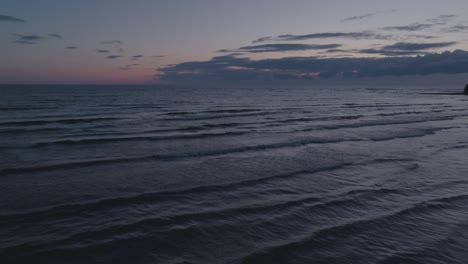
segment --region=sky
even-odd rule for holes
[[[457,74],[468,73],[468,22],[465,18],[468,11],[468,1],[464,0],[396,0],[392,1],[374,0],[293,0],[289,1],[269,0],[131,0],[0,0],[0,83],[123,83],[234,82],[241,80],[247,82],[297,80],[334,79],[408,75],[423,76],[438,74]]]

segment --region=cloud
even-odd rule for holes
[[[132,65],[127,65],[119,67],[120,70],[129,71],[127,70],[132,70]]]
[[[437,25],[444,25],[448,23],[452,19],[457,17],[457,15],[450,14],[448,15],[441,15],[437,17],[425,20]]]
[[[385,27],[382,29],[386,30],[390,30],[407,31],[416,31],[428,29],[429,29],[436,25],[434,24],[426,24],[418,23],[414,23],[412,24],[403,26],[399,26]]]
[[[132,58],[142,58],[145,56],[143,55],[134,55],[136,56],[132,56]]]
[[[425,21],[429,23],[414,23],[407,25],[401,26],[397,26],[385,27],[382,29],[387,30],[408,31],[416,31],[430,29],[436,26],[445,25],[451,20],[456,17],[458,16],[451,14],[449,15],[441,15],[434,18],[426,19]]]
[[[65,49],[74,50],[72,49],[77,49],[77,47],[75,46],[67,46],[69,47],[65,47]]]
[[[37,44],[37,42],[27,41],[20,40],[16,40],[15,42],[14,40],[14,43],[23,44],[33,44],[31,45],[36,44]]]
[[[358,40],[388,40],[397,39],[397,36],[382,33],[370,30],[365,31],[351,32],[327,32],[298,35],[292,34],[286,34],[275,36],[262,37],[252,41],[252,43],[256,43],[276,41],[301,41],[315,39],[342,38]],[[447,24],[452,19],[456,17],[456,15],[441,15],[434,18],[428,19],[423,23],[413,23],[408,25],[398,26],[390,26],[381,28],[388,31],[418,31],[432,28],[436,26]],[[367,18],[377,14],[368,14],[346,18],[341,21],[343,22]],[[380,12],[381,13],[395,12],[395,9],[390,11]],[[412,35],[416,37],[418,35]]]
[[[96,52],[101,53],[108,53],[111,51],[107,50],[96,50]]]
[[[415,51],[431,49],[448,47],[457,44],[457,42],[448,42],[428,43],[413,43],[403,42],[399,42],[394,44],[385,46],[382,48],[385,50],[392,50],[411,51]]]
[[[139,64],[129,64],[119,67],[120,70],[122,70],[126,71],[131,70],[135,67],[141,65]]]
[[[120,53],[122,54],[126,52],[125,51],[123,48],[123,42],[120,40],[114,40],[110,41],[105,41],[101,42],[101,44],[109,46],[111,46],[112,52]],[[111,51],[108,47],[108,52],[111,52]]]
[[[465,33],[468,31],[468,26],[464,25],[455,25],[453,26],[452,26],[448,28],[444,29],[445,32],[458,33],[460,32]]]
[[[449,18],[453,18],[457,17],[457,15],[451,14],[449,15],[440,15],[439,18],[444,18],[445,19]]]
[[[62,39],[62,36],[60,34],[56,34],[52,33],[53,34],[49,34],[49,36],[57,39]]]
[[[251,46],[247,46],[241,47],[236,50],[230,50],[224,49],[217,51],[220,52],[229,53],[238,51],[252,53],[278,52],[297,51],[311,50],[330,49],[337,48],[343,46],[340,44],[287,44],[283,43],[281,44],[268,44]]]
[[[349,50],[339,49],[330,49],[325,52],[327,53],[340,53],[349,52]]]
[[[5,15],[0,15],[0,22],[14,22],[25,23],[26,21],[22,19],[11,16]]]
[[[105,58],[110,59],[116,59],[121,57],[123,56],[117,55],[110,55]]]
[[[217,82],[226,81],[230,83],[235,83],[241,81],[249,81],[247,82],[281,79],[298,79],[368,77],[415,75],[445,74],[468,73],[468,51],[456,50],[452,52],[435,53],[411,57],[387,57],[375,58],[361,57],[339,58],[294,57],[254,60],[232,56],[225,56],[215,57],[208,61],[186,62],[158,69],[161,80],[171,82],[196,82]],[[418,52],[412,48],[406,52]]]
[[[40,41],[44,39],[44,37],[37,35],[28,35],[14,34],[15,38],[14,43],[25,44],[36,44]]]
[[[153,56],[150,57],[154,58],[162,58],[167,56],[164,55],[157,55]]]
[[[52,33],[44,36],[38,35],[30,35],[14,34],[15,38],[14,43],[25,44],[36,44],[41,41],[47,39],[47,37],[55,38],[58,39],[62,39],[62,36],[59,34]]]
[[[100,43],[106,45],[111,46],[116,49],[117,49],[116,52],[123,53],[124,51],[122,47],[123,46],[123,42],[119,40],[114,40],[110,41],[104,41]]]
[[[434,39],[438,38],[437,36],[427,35],[415,34],[410,35],[406,36],[409,38],[424,39]]]
[[[374,16],[376,14],[363,14],[365,15],[354,16],[342,19],[341,22],[345,22],[357,20],[360,20]]]
[[[123,44],[123,42],[119,40],[115,40],[111,41],[105,41],[101,42],[101,44],[112,45],[117,45],[119,46]]]
[[[426,50],[449,47],[458,43],[456,42],[447,42],[425,43],[416,43],[402,42],[398,42],[393,44],[384,46],[379,48],[356,49],[348,50],[334,49],[326,51],[326,53],[345,53],[372,54],[386,56],[406,56],[425,55],[430,53]]]
[[[370,31],[364,31],[360,32],[332,32],[316,33],[301,35],[286,34],[273,37],[263,37],[253,41],[252,43],[257,43],[269,41],[292,41],[316,39],[338,38],[359,39],[377,39],[384,40],[391,39],[392,36],[388,35],[384,35]]]
[[[404,56],[423,55],[428,54],[428,52],[420,51],[404,50],[384,49],[363,49],[359,50],[352,50],[351,52],[355,53],[370,54],[375,54],[385,56]]]

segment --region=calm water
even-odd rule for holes
[[[334,87],[229,89],[130,87],[29,86],[0,88],[0,263],[340,263],[468,263],[468,96],[426,94],[421,87]],[[444,87],[423,88],[441,92]]]

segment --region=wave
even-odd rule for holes
[[[188,222],[198,221],[208,222],[212,222],[219,219],[231,219],[237,216],[245,216],[251,214],[258,214],[265,215],[278,210],[283,211],[287,208],[308,206],[309,207],[328,207],[347,206],[356,202],[357,197],[364,198],[364,195],[378,196],[376,195],[400,193],[398,190],[382,188],[377,189],[373,188],[361,189],[354,192],[348,191],[341,192],[325,198],[329,199],[322,202],[324,198],[309,194],[303,195],[289,196],[293,199],[277,200],[272,199],[265,203],[239,203],[220,208],[196,210],[166,215],[150,215],[139,218],[130,223],[121,223],[104,226],[97,229],[80,232],[52,241],[45,245],[39,241],[34,245],[32,243],[8,246],[8,250],[25,250],[29,251],[53,245],[60,245],[71,242],[87,240],[89,241],[106,240],[106,237],[125,236],[126,233],[138,232],[147,228],[151,229],[178,226],[183,225]],[[110,239],[115,242],[115,238]],[[84,246],[89,248],[89,245]]]
[[[193,132],[196,131],[200,131],[219,128],[230,128],[237,127],[245,125],[254,124],[258,124],[254,122],[250,123],[232,122],[228,122],[230,123],[206,123],[197,125],[178,127],[177,128],[159,129],[144,131],[141,133],[155,133],[174,132],[189,131]]]
[[[316,246],[322,245],[328,241],[339,239],[345,236],[351,236],[354,234],[359,233],[363,230],[367,230],[373,227],[379,226],[386,222],[396,221],[401,218],[414,214],[423,214],[428,211],[445,209],[450,206],[453,201],[464,201],[468,198],[468,194],[459,194],[451,196],[435,198],[430,200],[422,201],[410,205],[378,216],[369,218],[365,217],[346,221],[336,225],[332,225],[323,227],[306,236],[300,237],[299,239],[274,246],[262,249],[249,255],[244,258],[242,263],[246,264],[251,263],[268,263],[276,258],[285,256],[288,252],[293,252],[302,248],[306,248],[310,250]]]
[[[444,253],[446,245],[455,245],[453,236],[447,234],[447,236],[441,239],[437,239],[436,243],[431,245],[426,246],[417,249],[413,251],[399,252],[386,257],[382,260],[376,263],[379,264],[387,264],[402,263],[406,263],[410,260],[415,259],[422,260],[426,259],[426,261],[422,261],[419,263],[431,263],[427,260],[437,259],[439,263],[458,263],[463,264],[462,260],[466,259],[465,247],[464,243],[459,243],[457,251],[461,253],[450,254]],[[467,227],[463,227],[453,232],[456,233],[464,233]],[[455,256],[459,254],[463,256]]]
[[[195,194],[203,194],[215,192],[221,192],[234,191],[241,188],[250,187],[268,182],[275,179],[284,179],[306,174],[314,174],[324,172],[339,170],[352,167],[389,163],[411,162],[415,161],[411,159],[391,158],[388,159],[380,158],[373,160],[364,162],[352,163],[339,163],[334,165],[317,168],[306,169],[280,174],[270,175],[270,176],[235,182],[197,186],[185,189],[178,189],[145,193],[133,196],[121,197],[116,197],[83,203],[60,205],[39,210],[19,213],[0,215],[0,220],[8,220],[19,221],[29,216],[40,216],[41,219],[44,215],[73,212],[84,210],[101,209],[113,206],[119,206],[149,202],[153,203],[168,200],[173,200],[175,196],[191,196]],[[347,191],[343,194],[348,195],[359,193],[368,190],[355,190]]]
[[[250,186],[274,179],[279,178],[286,178],[304,174],[312,174],[320,172],[336,170],[344,168],[345,164],[338,164],[338,165],[321,168],[305,170],[301,170],[283,174],[271,175],[271,176],[247,180],[238,182],[231,182],[219,184],[215,184],[198,186],[186,189],[180,189],[145,193],[133,196],[111,198],[83,203],[61,205],[34,211],[18,213],[0,215],[0,220],[7,221],[18,221],[32,216],[42,218],[46,215],[54,215],[85,210],[105,208],[112,206],[121,206],[131,204],[150,202],[160,202],[166,200],[174,200],[173,196],[190,195],[201,193],[205,193],[232,190],[236,188],[240,188]]]
[[[42,110],[51,110],[60,109],[57,107],[0,107],[0,111],[24,111],[35,110],[33,111]]]
[[[151,108],[158,109],[162,109],[165,107],[163,106],[152,104],[101,104],[100,107],[108,107],[122,109],[144,109]]]
[[[166,155],[154,155],[130,157],[119,158],[101,159],[85,160],[68,163],[58,163],[39,166],[5,168],[0,170],[0,175],[3,174],[5,175],[24,172],[32,172],[88,166],[120,163],[125,162],[134,162],[148,160],[166,160],[166,161],[187,159],[192,158],[209,157],[241,153],[250,152],[264,151],[276,149],[302,147],[314,144],[328,144],[344,142],[380,141],[385,141],[398,139],[424,137],[425,136],[434,134],[439,131],[452,129],[457,127],[443,127],[439,128],[427,129],[404,134],[383,136],[376,136],[369,138],[336,138],[324,139],[317,138],[275,143],[241,147],[237,148],[224,149],[211,151],[182,154]]]
[[[247,131],[235,131],[231,132],[215,133],[191,134],[183,135],[159,136],[150,136],[128,137],[107,137],[91,138],[75,139],[54,141],[44,142],[39,142],[34,144],[35,147],[45,146],[52,145],[66,145],[81,144],[98,143],[111,142],[134,141],[140,140],[161,141],[169,140],[190,139],[196,139],[226,136],[235,136],[242,135],[248,133]]]
[[[451,146],[441,148],[436,150],[435,153],[439,153],[449,151],[457,150],[466,149],[468,148],[468,144],[465,142],[459,142],[458,144]]]
[[[43,120],[32,120],[16,121],[4,122],[0,122],[0,126],[33,126],[38,125],[59,124],[67,124],[88,123],[98,122],[105,121],[116,120],[120,118],[101,117],[103,118],[77,118],[65,119]]]
[[[57,128],[53,127],[47,128],[41,127],[43,128],[38,128],[22,129],[18,128],[6,129],[0,129],[0,134],[5,134],[24,133],[34,133],[41,132],[58,131],[62,131],[65,129],[61,128]]]
[[[267,122],[270,123],[275,123],[282,124],[300,122],[320,121],[326,121],[349,120],[353,120],[358,119],[364,117],[364,115],[345,115],[341,116],[335,116],[319,117],[305,118],[307,117],[302,118],[284,119],[271,122]]]
[[[344,104],[339,108],[385,108],[402,107],[429,106],[443,105],[441,104],[433,104],[427,103],[429,104]]]
[[[463,115],[453,115],[455,116],[434,117],[416,120],[381,120],[363,121],[358,123],[346,124],[324,125],[308,128],[301,130],[305,132],[309,131],[318,130],[335,130],[345,128],[355,128],[372,127],[379,126],[398,125],[413,124],[417,124],[436,121],[448,121],[456,119],[454,118],[465,116]]]
[[[192,115],[208,113],[212,113],[216,114],[221,113],[241,113],[256,112],[264,110],[263,109],[259,109],[251,108],[253,109],[248,108],[250,109],[224,109],[214,110],[210,110],[194,111],[196,112],[190,111],[183,111],[169,112],[165,114],[171,116],[188,115]]]
[[[257,116],[265,116],[267,115],[277,113],[275,112],[256,112],[252,113],[244,113],[228,115],[218,115],[198,116],[188,116],[169,118],[164,118],[161,120],[168,121],[182,121],[203,120],[210,120],[226,118],[248,117]]]
[[[398,116],[402,115],[419,114],[434,113],[445,112],[445,110],[431,110],[429,111],[408,111],[400,112],[386,113],[382,113],[376,115],[378,116]]]

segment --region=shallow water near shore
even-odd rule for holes
[[[468,96],[442,94],[449,91],[443,87],[381,86],[353,86],[232,88],[199,88],[131,86],[0,86],[0,263],[466,263],[468,237]]]

